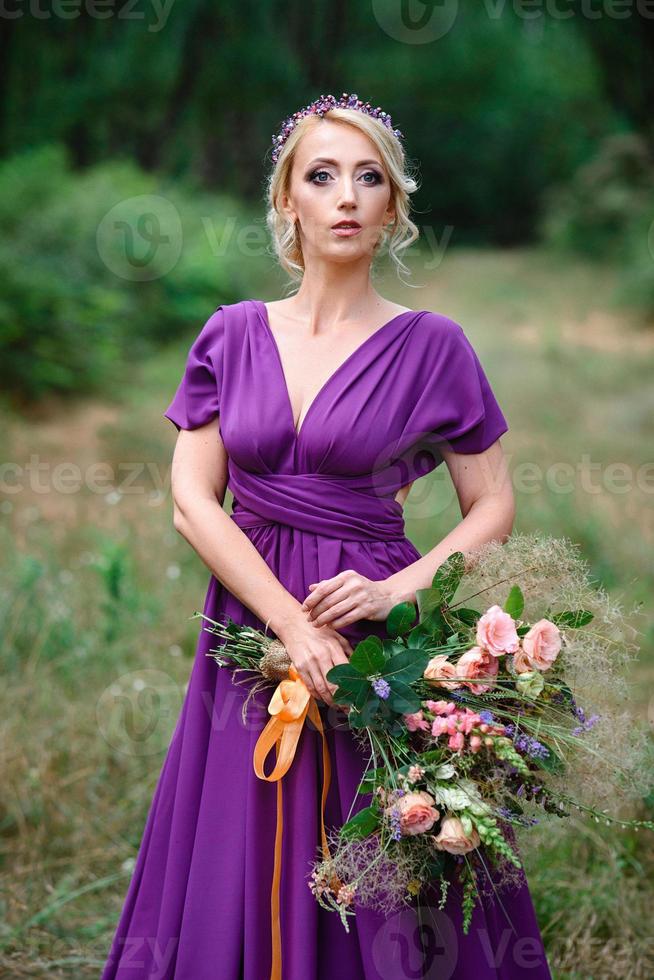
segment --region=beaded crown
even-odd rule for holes
[[[332,95],[322,95],[314,101],[285,119],[278,133],[273,135],[272,154],[272,160],[276,163],[282,148],[297,123],[302,117],[313,114],[323,117],[325,113],[334,108],[345,108],[354,109],[379,119],[398,138],[403,138],[403,133],[398,129],[393,129],[390,113],[383,111],[379,106],[374,109],[370,102],[364,102],[354,93],[343,93],[338,100]]]

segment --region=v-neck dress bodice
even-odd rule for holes
[[[402,312],[367,338],[331,375],[314,398],[297,433],[281,361],[262,300],[250,299],[217,307],[191,344],[182,378],[164,415],[179,429],[195,429],[217,418],[228,459],[228,485],[233,495],[232,520],[240,527],[281,583],[300,602],[309,594],[309,585],[351,568],[374,580],[387,577],[422,557],[405,533],[403,509],[394,494],[441,464],[444,447],[462,453],[481,453],[509,429],[474,350],[457,322],[428,310]],[[268,720],[269,688],[251,697],[245,724],[240,713],[249,691],[206,654],[220,642],[201,627],[187,690],[155,792],[113,946],[101,980],[155,977],[177,980],[269,980],[271,963],[271,897],[276,819],[276,786],[257,778],[253,768],[254,745]],[[459,894],[454,885],[444,908],[424,907],[421,923],[410,908],[386,918],[371,909],[358,909],[347,934],[337,915],[320,907],[308,888],[312,864],[319,852],[323,746],[318,730],[304,726],[291,769],[284,776],[281,911],[282,980],[396,980],[439,976],[468,980],[520,980],[525,962],[532,980],[551,978],[526,881],[475,909],[469,935],[463,935]],[[320,705],[333,772],[324,815],[328,832],[370,801],[370,795],[356,793],[367,757],[340,713]],[[265,624],[211,574],[203,608],[205,615],[265,630]],[[385,637],[384,623],[362,620],[340,630],[353,644],[369,633]]]

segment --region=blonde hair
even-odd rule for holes
[[[376,146],[389,176],[391,187],[391,203],[395,210],[395,220],[384,228],[372,251],[375,258],[387,244],[390,258],[399,273],[403,271],[410,274],[408,267],[402,262],[401,253],[419,237],[419,230],[410,218],[410,195],[419,188],[414,174],[409,171],[404,150],[398,138],[379,120],[358,110],[338,107],[327,111],[325,118],[346,122],[360,129]],[[281,208],[281,196],[289,190],[293,163],[299,142],[310,127],[320,124],[321,116],[309,115],[301,118],[290,133],[268,178],[266,199],[267,203],[266,223],[271,235],[274,252],[279,262],[294,282],[301,282],[304,272],[304,261],[297,225],[286,217]]]

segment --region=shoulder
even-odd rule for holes
[[[431,355],[431,360],[436,359],[441,362],[453,359],[465,360],[476,356],[472,345],[464,329],[460,323],[444,314],[425,310],[420,312],[416,325],[418,336],[422,338],[423,344],[422,348],[426,355]]]

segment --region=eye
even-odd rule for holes
[[[309,174],[308,181],[318,184],[324,184],[328,182],[330,178],[329,172],[325,170],[315,170]],[[361,175],[362,178],[372,178],[372,180],[364,179],[363,182],[373,186],[383,182],[382,176],[376,171],[371,170],[366,172]],[[320,179],[323,175],[326,179]]]
[[[313,179],[319,176],[324,175],[329,177],[329,173],[325,170],[314,170],[309,176],[309,181],[317,183],[325,183],[328,181],[320,180],[316,181]]]

